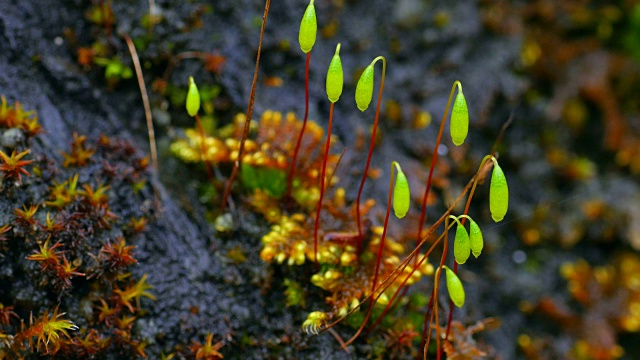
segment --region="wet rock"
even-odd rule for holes
[[[23,130],[16,128],[12,128],[7,130],[2,134],[2,138],[1,142],[3,147],[10,149],[14,149],[17,145],[25,140],[25,136]]]

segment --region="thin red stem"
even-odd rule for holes
[[[441,269],[443,269],[444,263],[445,262],[448,250],[448,239],[449,225],[448,221],[449,217],[447,216],[445,223],[445,233],[443,251],[438,269],[436,272],[436,277],[434,280],[434,290],[432,293],[432,297],[430,301],[433,311],[436,315],[436,336],[437,336],[438,322],[437,314],[439,285],[440,281]],[[428,346],[431,335],[431,321],[430,321],[427,328],[428,328],[427,333],[423,333],[423,338],[426,338],[426,346]],[[439,337],[437,337],[437,347],[438,359],[440,358],[440,346]],[[427,350],[425,346],[425,358]],[[431,311],[431,309],[428,309],[427,312]]]
[[[503,125],[491,151],[490,156],[494,156],[498,145],[503,137],[506,130],[513,120],[513,112],[507,121]],[[452,319],[454,309],[452,300],[450,300],[449,305],[449,312],[447,325],[445,339],[449,337]],[[468,215],[471,200],[474,194],[477,182],[477,177],[470,192],[469,197],[465,206],[463,215]],[[458,264],[454,262],[454,273],[458,274],[457,273],[458,268]],[[480,168],[483,166],[487,158],[486,156],[481,163]],[[464,216],[462,219],[462,225],[464,225],[466,219]]]
[[[465,186],[459,195],[440,218],[432,225],[430,229],[421,240],[420,245],[424,244],[436,230],[445,220],[456,206],[469,191],[476,177],[481,174],[476,174]],[[410,252],[397,267],[381,282],[381,286],[384,286],[383,292],[384,291],[399,278],[404,270],[409,264],[413,257],[418,255],[417,248]],[[444,236],[444,234],[434,241],[429,249],[422,257],[418,264],[418,269],[428,257],[433,250]],[[327,325],[323,331],[334,326],[359,309],[359,305],[352,309],[345,315],[335,320],[331,323]],[[404,281],[403,284],[413,275],[417,268],[414,267]],[[372,294],[368,294],[363,300],[361,304],[372,296]],[[396,292],[397,293],[402,289],[402,285]]]
[[[360,204],[363,188],[367,178],[373,150],[375,143],[377,129],[382,97],[383,96],[386,68],[386,59],[382,55],[373,60],[375,62],[380,59],[383,63],[382,74],[378,98],[377,102],[375,118],[370,143],[366,165],[360,184],[356,201],[356,214],[358,230],[358,248],[357,253],[360,254],[362,250],[362,228],[360,214]]]
[[[377,260],[372,287],[371,293],[375,292],[376,285],[383,252],[388,225],[392,202],[393,189],[394,183],[394,169],[392,164],[391,172],[390,185],[388,197],[388,204],[383,227],[383,231],[381,236],[380,245],[377,255]],[[373,300],[372,303],[373,306]]]
[[[327,139],[325,145],[323,161],[321,176],[320,197],[318,202],[315,222],[314,229],[314,261],[318,262],[317,257],[318,231],[319,225],[320,215],[325,188],[325,182],[326,166],[330,145],[331,135],[332,129],[332,125],[334,106],[334,102],[331,102],[330,109],[330,114],[328,127],[327,132]]]
[[[261,53],[263,41],[271,0],[266,0],[262,22],[259,42],[253,79],[251,89],[249,103],[248,105],[244,127],[237,158],[234,164],[234,167],[226,187],[223,197],[221,212],[224,212],[226,207],[227,201],[231,191],[231,188],[236,177],[242,161],[245,144],[245,142],[248,137],[255,99],[256,87],[257,87],[258,73]]]
[[[441,142],[443,132],[455,88],[458,82],[455,82],[452,88],[445,111],[442,117],[438,135],[435,146],[434,145],[433,155],[430,167],[428,179],[422,202],[421,216],[420,217],[416,243],[417,243],[416,250],[418,252],[422,244],[420,240],[424,223],[426,220],[426,210],[427,202],[431,187],[433,173],[438,157],[438,148]],[[377,326],[390,309],[398,293],[396,292],[370,330],[371,332]],[[418,257],[414,256],[414,272],[418,265]],[[406,278],[400,287],[403,288],[407,280]],[[400,298],[407,292],[404,291]]]
[[[450,110],[450,106],[452,101],[455,88],[459,83],[457,80],[453,85],[451,90],[445,110],[442,117],[438,134],[436,142],[434,148],[427,183],[423,197],[422,204],[421,213],[419,221],[419,228],[417,238],[418,243],[422,232],[424,223],[426,220],[426,211],[427,203],[432,183],[432,178],[436,163],[438,159],[438,149],[440,145],[445,124]],[[417,262],[417,256],[416,259]]]
[[[305,73],[305,110],[303,122],[301,129],[299,133],[295,149],[290,167],[288,178],[288,183],[287,190],[285,198],[290,198],[292,189],[292,185],[296,162],[301,143],[307,123],[309,107],[309,67],[310,63],[311,51],[309,51],[306,58]]]
[[[390,214],[391,210],[394,182],[394,163],[391,164],[391,176],[389,186],[388,200],[383,229],[380,241],[380,245],[378,250],[376,264],[373,281],[372,283],[371,294],[375,294],[379,270],[383,253]],[[343,345],[346,346],[353,342],[357,338],[364,328],[367,322],[370,317],[377,298],[375,300],[373,296],[370,299],[370,305],[366,316],[358,331]]]
[[[470,191],[469,196],[465,205],[465,209],[464,210],[463,215],[468,215],[469,210],[471,201],[473,197],[477,184],[478,178],[477,176]],[[453,302],[450,298],[449,305],[449,311],[445,339],[447,339],[449,335],[454,309]],[[486,161],[489,157],[492,157],[495,150],[495,146],[492,151],[491,155],[486,156],[481,163],[479,171],[481,171],[482,167],[485,165]],[[454,266],[453,270],[457,275],[458,269],[458,263],[454,261]],[[464,225],[466,221],[466,217],[462,217],[461,221],[461,225]]]
[[[215,184],[214,176],[208,158],[207,159],[208,149],[206,143],[206,139],[203,127],[198,114],[195,115],[196,122],[201,139],[201,150],[204,158],[202,158],[206,168],[208,177],[212,185],[216,185]]]

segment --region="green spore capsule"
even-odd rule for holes
[[[339,42],[334,55],[329,66],[326,81],[326,90],[329,100],[333,103],[337,102],[342,92],[343,88],[343,84],[344,78],[341,60],[339,54],[341,44]]]
[[[189,87],[186,100],[186,109],[189,115],[193,117],[198,113],[200,106],[200,96],[199,91],[194,81],[193,77],[189,77]]]
[[[479,227],[476,222],[469,218],[470,222],[470,247],[474,257],[478,258],[482,252],[483,246],[483,236]]]
[[[494,168],[492,174],[490,188],[490,210],[493,221],[497,222],[502,221],[508,210],[509,194],[508,187],[505,175],[495,159],[496,158],[491,158],[494,162]]]
[[[450,298],[456,306],[460,308],[464,305],[465,299],[465,292],[461,281],[457,275],[450,269],[448,267],[444,266],[446,270],[446,283]]]
[[[400,219],[404,217],[407,213],[409,209],[410,203],[410,191],[407,179],[400,166],[397,162],[394,161],[393,164],[396,168],[397,172],[393,195],[393,206],[396,217]]]
[[[467,137],[469,125],[469,118],[467,104],[463,93],[461,87],[458,82],[458,92],[455,98],[450,123],[450,132],[453,143],[457,146],[462,145]]]
[[[355,96],[355,100],[358,108],[363,112],[367,109],[372,99],[373,94],[374,80],[374,61],[371,64],[367,66],[361,75],[359,79],[356,87]]]
[[[302,19],[300,24],[299,35],[299,42],[301,50],[305,53],[309,53],[314,45],[316,41],[317,33],[317,22],[315,9],[314,4],[314,0],[311,0],[305,11]]]
[[[455,261],[459,264],[464,264],[470,256],[470,242],[469,235],[464,227],[460,224],[458,224],[454,241],[454,255]]]

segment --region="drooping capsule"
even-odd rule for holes
[[[455,261],[459,264],[464,264],[470,256],[470,242],[469,235],[464,227],[460,224],[458,224],[454,241],[454,255]]]
[[[329,66],[326,81],[326,90],[329,100],[333,103],[337,102],[342,92],[343,86],[344,78],[341,60],[339,54],[341,44],[339,42],[334,55]]]
[[[483,247],[483,236],[479,227],[477,223],[470,218],[469,217],[470,223],[470,248],[475,258],[479,257],[482,251]]]
[[[493,159],[494,163],[494,166],[491,179],[490,190],[490,210],[493,221],[498,222],[502,220],[506,214],[508,209],[509,196],[508,187],[505,175],[495,159]]]
[[[355,96],[355,100],[358,108],[363,112],[367,109],[369,105],[372,100],[374,83],[374,61],[371,64],[367,66],[361,75],[359,79],[356,87]]]
[[[458,92],[455,98],[450,123],[450,133],[452,138],[452,142],[457,146],[462,145],[467,137],[469,125],[469,118],[467,104],[460,85],[458,88]]]
[[[186,109],[189,115],[193,117],[198,113],[200,106],[200,95],[197,87],[193,78],[190,75],[189,80],[189,86],[186,101]]]
[[[309,53],[314,45],[316,41],[317,33],[317,22],[315,9],[314,4],[314,0],[311,0],[305,11],[300,24],[299,33],[299,42],[301,50],[305,53]]]
[[[404,217],[407,213],[409,209],[410,203],[410,191],[407,179],[400,166],[395,160],[393,163],[395,165],[397,172],[393,195],[393,206],[396,217],[400,219]]]
[[[446,270],[446,282],[448,291],[450,298],[456,306],[460,308],[464,305],[465,299],[465,292],[461,281],[457,275],[450,269],[448,267],[444,266]]]

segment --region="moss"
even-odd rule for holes
[[[130,272],[135,260],[136,235],[144,231],[145,219],[153,218],[148,210],[126,208],[124,198],[142,200],[152,195],[147,187],[141,187],[137,195],[133,188],[148,176],[145,159],[129,142],[104,137],[93,143],[85,136],[74,134],[69,152],[63,152],[64,161],[60,164],[40,150],[30,146],[32,136],[41,136],[34,131],[16,146],[15,162],[8,158],[1,169],[5,178],[4,207],[0,216],[8,222],[0,227],[3,238],[0,242],[0,268],[5,269],[0,276],[0,281],[6,285],[0,298],[0,308],[8,315],[0,316],[0,331],[4,345],[0,349],[0,357],[13,358],[37,354],[69,358],[83,358],[89,355],[125,354],[131,358],[144,356],[144,340],[132,330],[137,319],[143,315],[144,297],[153,298],[145,281],[146,275],[137,280]],[[19,104],[8,105],[4,99],[0,112],[0,127],[25,129],[25,122],[32,129],[39,129],[36,113],[23,111]],[[77,308],[79,301],[95,307],[95,311],[84,312]],[[17,180],[10,186],[6,179]]]

